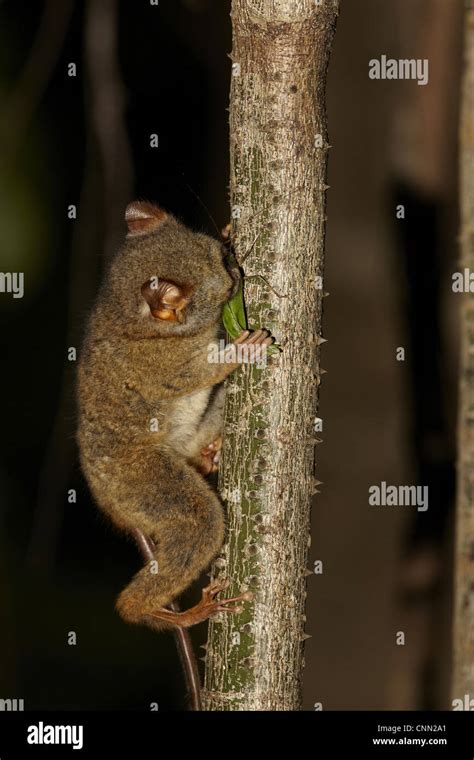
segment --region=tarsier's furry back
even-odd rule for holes
[[[220,587],[204,590],[202,602],[185,613],[174,613],[164,608],[206,568],[223,543],[224,525],[221,503],[202,475],[212,469],[222,425],[223,388],[218,386],[238,365],[226,362],[211,364],[208,360],[209,345],[216,342],[222,308],[234,284],[224,264],[222,245],[208,236],[194,233],[158,207],[142,201],[129,204],[126,213],[128,236],[109,267],[90,318],[79,365],[78,382],[79,427],[78,438],[82,466],[97,504],[118,527],[132,534],[139,531],[148,537],[155,559],[140,571],[119,597],[118,608],[124,619],[160,628],[175,625],[189,626],[221,610],[237,610],[213,599]],[[264,330],[253,334],[243,333],[238,343],[264,347],[272,341]]]

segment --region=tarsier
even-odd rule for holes
[[[208,236],[192,232],[171,215],[151,203],[135,201],[126,208],[127,237],[107,271],[89,321],[79,366],[78,389],[79,418],[78,439],[82,467],[96,502],[118,528],[135,536],[138,530],[147,537],[155,559],[140,570],[117,599],[117,609],[125,620],[161,629],[176,626],[188,627],[222,611],[242,611],[239,603],[252,597],[248,592],[232,599],[216,600],[226,584],[214,583],[203,590],[201,602],[187,611],[177,612],[165,608],[205,570],[222,545],[225,533],[222,505],[204,476],[216,469],[219,454],[223,403],[223,380],[240,365],[236,361],[208,362],[208,347],[217,340],[223,306],[236,286],[225,265],[223,245]],[[273,340],[267,330],[244,331],[233,343],[261,357]]]

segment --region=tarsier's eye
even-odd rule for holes
[[[143,297],[149,306],[151,314],[155,319],[181,323],[185,322],[186,314],[186,308],[190,301],[193,289],[193,285],[183,284],[155,277],[142,284],[141,291]]]

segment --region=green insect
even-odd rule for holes
[[[234,278],[238,279],[238,287],[236,292],[232,298],[224,305],[223,312],[223,322],[229,337],[233,340],[239,336],[242,331],[248,329],[247,319],[243,291],[243,278],[237,261],[234,255],[230,251],[227,254],[228,267],[232,272]],[[281,348],[276,344],[272,344],[266,349],[269,355],[280,354]]]

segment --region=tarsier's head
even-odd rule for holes
[[[119,321],[127,334],[145,337],[195,334],[218,321],[224,304],[233,293],[235,282],[225,266],[225,249],[220,243],[206,235],[190,231],[176,219],[156,205],[143,201],[135,201],[127,206],[125,218],[128,229],[126,240],[111,264],[104,287],[103,293],[114,313],[114,321]]]

